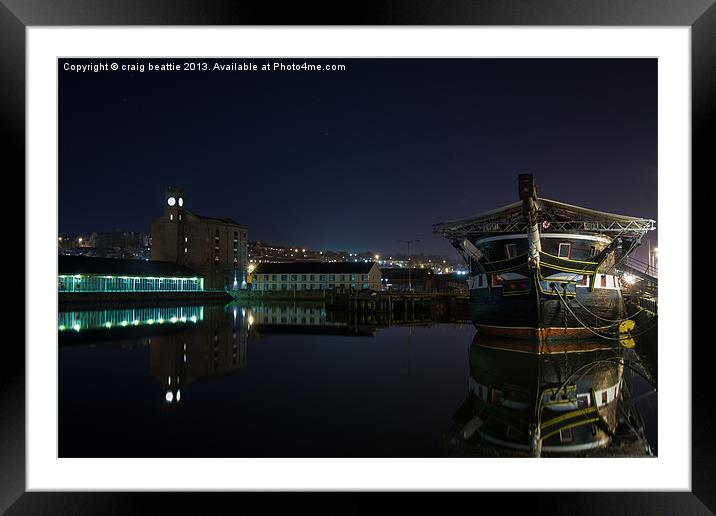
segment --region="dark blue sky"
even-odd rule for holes
[[[204,215],[231,217],[249,226],[249,238],[302,247],[384,252],[405,251],[397,239],[422,239],[411,251],[454,255],[448,242],[430,232],[433,223],[467,216],[517,200],[516,179],[518,173],[533,172],[541,196],[587,207],[657,219],[657,59],[341,59],[304,61],[311,63],[343,63],[346,72],[114,72],[82,73],[59,70],[60,142],[59,171],[59,229],[61,233],[120,230],[149,231],[151,220],[161,214],[167,185],[184,186],[188,210]],[[106,61],[68,60],[71,64]],[[253,59],[259,65],[273,60]]]

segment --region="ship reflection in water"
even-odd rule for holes
[[[633,373],[641,370],[635,350],[599,349],[582,353],[531,354],[519,349],[520,344],[474,339],[474,325],[453,319],[433,320],[425,313],[397,326],[384,315],[335,313],[320,304],[278,303],[252,305],[166,307],[60,312],[59,317],[59,445],[61,457],[125,456],[148,457],[393,457],[581,454],[594,449],[625,450],[628,455],[650,454],[642,429],[655,450],[655,439],[629,400],[632,376],[638,380],[650,421],[656,422],[653,389]],[[535,439],[535,427],[541,430],[541,439]]]
[[[538,354],[530,352],[533,346],[525,341],[500,339],[477,335],[469,349],[470,372],[467,399],[454,416],[455,432],[449,444],[453,453],[480,456],[510,455],[515,456],[654,456],[645,432],[644,420],[633,402],[634,375],[638,375],[642,390],[645,382],[649,387],[642,397],[655,393],[655,383],[634,350],[597,342],[573,341],[551,346],[550,353]]]

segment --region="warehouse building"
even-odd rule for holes
[[[219,218],[197,215],[186,210],[186,199],[183,189],[170,187],[166,192],[164,214],[152,222],[151,237],[151,260],[173,262],[199,272],[205,280],[205,288],[213,290],[236,290],[245,287],[247,277],[247,228],[229,218]]]
[[[117,259],[59,255],[58,260],[58,292],[115,292],[204,291],[204,277],[192,269],[170,262],[152,261],[128,259]]]
[[[381,290],[381,272],[376,262],[291,262],[287,263],[260,263],[252,274],[252,289],[262,291],[297,290]]]

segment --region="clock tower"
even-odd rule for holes
[[[176,187],[168,187],[165,194],[165,214],[169,221],[181,222],[184,209],[184,189]]]

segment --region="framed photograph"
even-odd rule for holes
[[[94,512],[135,512],[140,491],[252,492],[354,491],[332,507],[359,511],[375,504],[365,493],[384,491],[492,493],[523,492],[523,504],[566,515],[576,508],[623,513],[710,513],[716,504],[710,486],[713,446],[708,436],[707,351],[691,342],[691,192],[693,171],[714,166],[706,133],[714,118],[716,9],[709,0],[678,5],[545,1],[532,5],[515,2],[413,2],[361,7],[353,20],[316,8],[276,12],[245,5],[159,2],[137,8],[123,3],[67,1],[60,10],[34,1],[0,4],[3,117],[12,171],[25,177],[25,348],[11,348],[2,396],[0,508],[14,514],[90,506]]]

